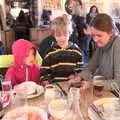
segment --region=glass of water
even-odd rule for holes
[[[12,86],[11,81],[3,81],[1,82],[2,90],[2,99],[3,103],[6,102],[4,103],[9,102],[10,102],[12,93]]]

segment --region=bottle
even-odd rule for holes
[[[3,77],[0,73],[0,91],[2,91],[2,85],[1,84],[3,80]]]
[[[79,88],[71,87],[69,92],[68,95],[68,107],[66,111],[65,118],[64,116],[63,120],[84,120],[83,116],[80,109],[80,90],[79,92],[80,89]]]

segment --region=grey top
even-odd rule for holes
[[[79,72],[80,77],[86,80],[90,80],[94,72],[95,73],[99,75],[103,75],[105,78],[106,79],[105,84],[105,88],[110,90],[111,88],[111,82],[116,81],[120,88],[120,36],[114,36],[116,35],[112,36],[110,40],[105,47],[99,47],[97,48],[95,53],[94,54],[94,55],[89,63],[87,68],[80,73]]]

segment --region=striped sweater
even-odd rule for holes
[[[44,57],[42,65],[42,75],[41,80],[48,80],[50,82],[54,82],[65,81],[67,80],[69,75],[75,72],[75,69],[80,69],[80,71],[83,67],[82,56],[80,49],[74,44],[73,43],[69,43],[68,47],[65,49],[62,48],[55,43],[52,47],[52,48],[47,51]]]

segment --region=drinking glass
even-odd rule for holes
[[[12,88],[11,81],[3,81],[1,82],[2,90],[2,101],[5,102],[10,102],[12,95]]]
[[[17,85],[15,86],[14,87],[14,91],[16,95],[15,96],[15,104],[16,106],[20,106],[23,105],[21,106],[27,105],[27,89],[26,85]]]
[[[51,89],[48,85],[48,87],[46,87],[44,97],[46,102],[48,103],[53,100],[56,99],[60,99],[62,97],[60,91],[54,86],[53,85]]]
[[[94,76],[93,79],[93,94],[96,96],[102,96],[104,88],[105,80],[104,76]]]

